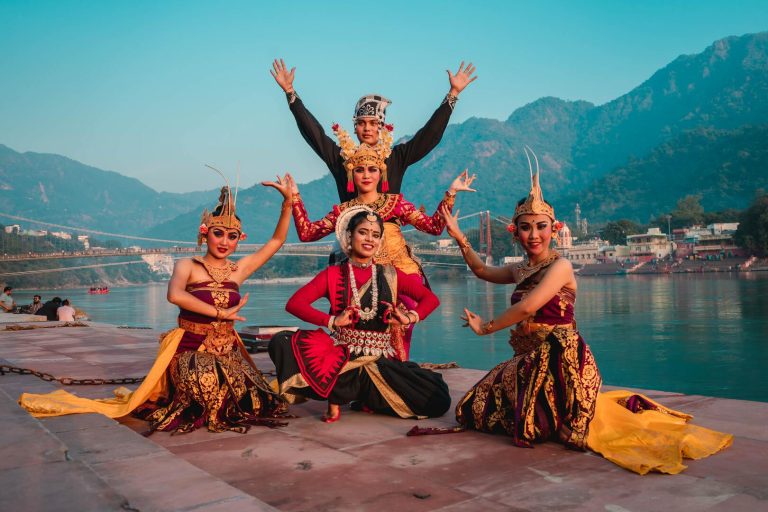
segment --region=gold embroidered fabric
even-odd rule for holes
[[[209,324],[193,322],[179,317],[178,322],[179,327],[187,331],[200,335],[205,335],[203,342],[203,346],[207,352],[219,355],[227,353],[231,351],[234,345],[235,339],[234,322],[230,321],[223,321],[213,322]]]
[[[207,272],[216,284],[220,285],[225,281],[227,281],[233,272],[237,270],[237,266],[234,262],[226,261],[224,267],[215,267],[206,262],[201,256],[195,256],[193,259],[203,265]]]

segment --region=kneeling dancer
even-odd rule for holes
[[[420,418],[441,416],[449,409],[451,401],[447,386],[439,373],[420,368],[416,363],[397,360],[393,343],[393,333],[397,328],[415,323],[425,318],[440,304],[436,295],[417,281],[405,278],[405,274],[391,266],[373,263],[373,257],[382,242],[383,221],[375,212],[364,206],[353,206],[341,213],[336,224],[336,233],[342,248],[349,257],[348,261],[328,267],[292,296],[286,306],[286,310],[304,321],[329,328],[331,335],[321,329],[278,333],[270,342],[269,353],[277,369],[280,395],[290,402],[308,398],[328,401],[328,409],[322,421],[335,422],[341,417],[340,405],[355,401],[364,409],[374,412],[396,415],[405,418]],[[398,294],[410,297],[419,305],[407,311],[396,304]],[[318,310],[311,305],[323,296],[331,302],[330,314]]]

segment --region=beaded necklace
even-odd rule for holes
[[[371,293],[372,299],[371,308],[362,309],[361,300],[355,277],[352,262],[348,264],[350,279],[350,285],[352,293],[352,299],[353,305],[357,307],[360,311],[359,315],[361,320],[371,320],[376,317],[378,308],[378,297],[377,274],[377,266],[373,265],[371,268]]]

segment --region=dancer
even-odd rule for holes
[[[386,161],[386,171],[382,184],[382,192],[400,193],[403,176],[408,167],[422,159],[437,146],[443,135],[460,93],[478,77],[473,75],[476,69],[471,63],[465,66],[463,61],[455,74],[447,70],[450,88],[442,103],[427,122],[409,141],[395,146]],[[354,198],[354,190],[349,189],[348,171],[340,157],[340,147],[327,135],[318,121],[306,108],[293,87],[295,68],[289,70],[282,59],[275,59],[270,73],[286,94],[289,107],[295,118],[301,135],[320,158],[326,163],[336,182],[339,198],[343,202]],[[372,94],[361,97],[356,104],[353,117],[355,132],[359,142],[373,147],[377,145],[385,127],[386,107],[391,104],[390,100],[380,95]]]
[[[401,194],[384,194],[378,192],[378,186],[387,171],[386,161],[391,149],[391,134],[386,130],[376,146],[372,147],[364,143],[356,145],[346,131],[335,124],[333,128],[339,141],[341,155],[351,183],[357,192],[357,197],[334,207],[324,218],[314,222],[309,219],[297,186],[292,181],[294,221],[299,238],[305,242],[319,240],[332,232],[341,213],[352,206],[364,205],[375,211],[384,221],[383,241],[375,257],[376,263],[393,265],[415,281],[425,282],[424,274],[400,230],[401,225],[411,224],[418,230],[434,235],[442,234],[445,222],[439,212],[441,208],[452,209],[457,191],[475,192],[470,186],[476,178],[465,170],[453,181],[434,214],[429,216],[404,199]],[[396,341],[398,356],[402,360],[407,360],[409,355],[411,328],[402,337],[402,342]],[[406,296],[401,299],[411,309],[414,305]]]
[[[382,239],[384,222],[380,216],[365,206],[355,206],[344,210],[336,224],[336,234],[342,247],[349,257],[348,262],[330,266],[292,296],[285,309],[303,321],[328,328],[330,335],[322,330],[277,333],[269,343],[269,354],[276,366],[280,392],[290,403],[304,398],[328,400],[328,409],[322,420],[329,423],[337,421],[341,414],[340,405],[356,401],[366,410],[409,418],[437,417],[447,412],[451,401],[448,389],[440,374],[419,367],[416,363],[399,361],[395,357],[394,332],[399,326],[413,324],[426,318],[439,304],[438,298],[428,289],[392,266],[375,263],[374,256]],[[398,295],[407,295],[418,303],[415,309],[404,311],[397,304]],[[311,305],[323,296],[331,302],[330,314],[318,310]]]
[[[732,436],[688,424],[691,416],[667,408],[644,396],[627,391],[600,393],[601,379],[594,357],[575,326],[574,313],[577,285],[571,263],[549,246],[562,224],[555,219],[554,209],[543,199],[539,181],[538,159],[529,196],[518,202],[510,229],[526,253],[528,261],[503,267],[488,266],[473,250],[450,211],[443,209],[449,234],[457,241],[466,262],[476,276],[486,281],[503,284],[518,283],[511,299],[511,307],[488,321],[466,308],[462,318],[474,333],[481,336],[512,327],[510,340],[515,357],[498,365],[469,390],[456,407],[457,421],[464,427],[491,433],[506,433],[518,447],[549,440],[558,440],[569,448],[594,450],[624,468],[643,474],[652,471],[676,474],[685,469],[681,458],[703,458],[731,445]]]
[[[204,211],[198,235],[198,245],[207,242],[207,251],[204,256],[178,260],[168,286],[168,301],[179,306],[178,327],[163,337],[158,355],[148,375],[134,393],[120,387],[114,399],[92,400],[78,397],[61,390],[45,395],[22,394],[20,404],[35,416],[50,416],[74,413],[97,412],[115,418],[134,412],[150,422],[150,433],[157,430],[181,432],[188,432],[205,425],[212,432],[231,431],[244,432],[252,425],[276,426],[284,424],[277,416],[284,412],[285,406],[253,363],[234,328],[234,322],[245,320],[238,312],[248,303],[248,293],[241,297],[239,288],[245,280],[273,256],[284,243],[290,221],[290,175],[262,185],[277,189],[285,198],[274,235],[256,252],[243,257],[236,263],[229,259],[245,236],[235,211],[236,205],[228,186],[222,189],[217,208],[211,213]]]

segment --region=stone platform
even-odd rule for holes
[[[292,413],[299,416],[282,429],[254,427],[247,434],[195,432],[174,436],[160,432],[146,438],[139,434],[147,424],[129,417],[117,421],[91,414],[36,420],[15,403],[21,391],[46,392],[58,387],[30,376],[0,375],[0,502],[5,510],[192,511],[256,510],[541,511],[559,510],[580,511],[768,511],[768,403],[643,391],[666,405],[694,414],[696,424],[735,434],[734,446],[712,457],[689,463],[689,468],[680,475],[635,475],[596,455],[567,450],[553,442],[526,449],[514,448],[505,437],[472,432],[450,435],[408,438],[404,434],[413,426],[452,426],[453,416],[419,422],[344,410],[340,422],[328,425],[318,421],[325,405],[317,401],[292,407]],[[60,327],[7,331],[0,325],[0,362],[75,378],[143,376],[154,359],[159,331],[125,329],[91,323],[89,327]],[[475,370],[442,370],[455,400],[485,372]],[[110,396],[112,386],[67,387],[88,398]],[[264,353],[253,357],[263,371],[274,369]]]

